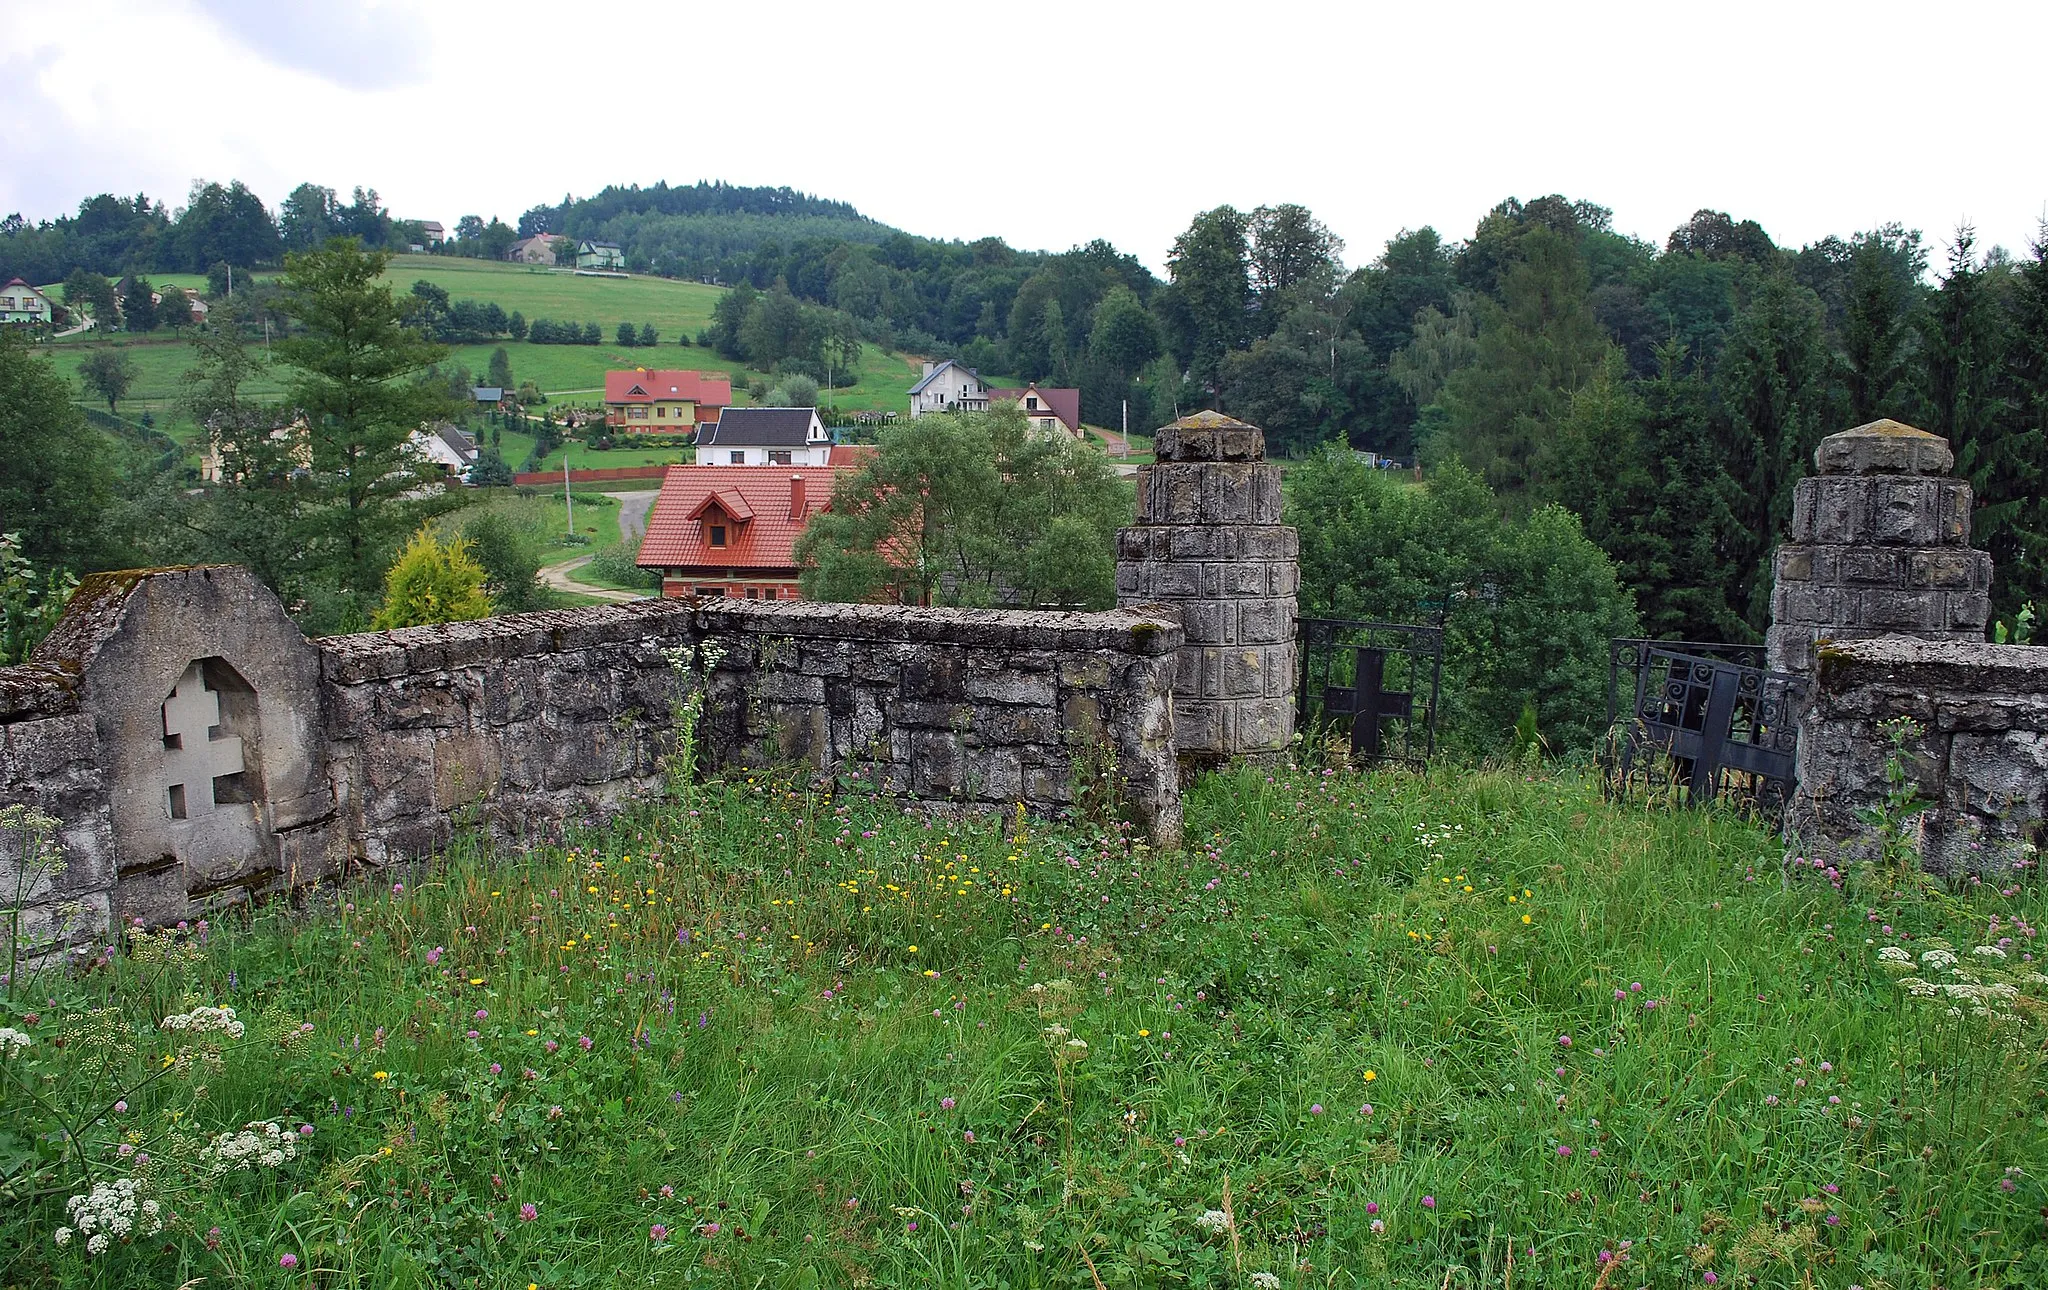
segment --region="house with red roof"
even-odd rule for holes
[[[1080,391],[1075,388],[1041,388],[1032,383],[1022,388],[991,388],[986,392],[990,407],[1005,402],[1015,403],[1024,413],[1035,430],[1048,434],[1058,430],[1075,437],[1081,436]]]
[[[692,434],[699,425],[715,423],[732,400],[730,380],[726,375],[677,370],[634,369],[607,371],[605,383],[606,426],[616,433]]]
[[[828,507],[839,468],[824,466],[778,468],[738,465],[676,465],[669,468],[650,513],[637,564],[662,574],[662,594],[667,597],[715,597],[776,600],[801,598],[793,547],[810,518]]]

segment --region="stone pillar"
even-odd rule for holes
[[[1277,754],[1288,745],[1294,730],[1298,534],[1280,522],[1282,504],[1279,469],[1264,462],[1263,431],[1217,412],[1203,410],[1159,430],[1155,443],[1157,464],[1139,472],[1137,523],[1119,532],[1117,580],[1120,606],[1163,605],[1179,610],[1185,640],[1177,655],[1174,684],[1175,742],[1184,767],[1217,766],[1235,757]]]
[[[1818,642],[1853,640],[1895,634],[1925,639],[1982,642],[1989,612],[1990,556],[1969,546],[1972,494],[1968,482],[1948,476],[1954,457],[1945,439],[1895,421],[1882,420],[1827,436],[1815,452],[1818,474],[1797,483],[1790,540],[1776,551],[1767,665],[1773,670],[1812,673]]]

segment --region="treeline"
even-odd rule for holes
[[[151,272],[202,273],[276,265],[287,250],[313,250],[334,236],[355,236],[369,249],[402,249],[425,236],[419,221],[394,221],[373,189],[356,188],[349,203],[340,202],[333,190],[303,183],[285,200],[277,216],[239,180],[226,184],[196,181],[181,208],[143,194],[130,198],[104,193],[82,201],[77,215],[31,223],[17,212],[0,221],[0,279],[17,275],[39,285],[63,280],[77,268],[112,277]]]

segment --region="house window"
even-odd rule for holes
[[[727,589],[722,586],[699,586],[695,589],[697,596],[711,598],[723,598],[727,596]]]
[[[771,601],[778,599],[778,592],[776,587],[771,586],[764,589],[763,598]]]
[[[648,408],[643,405],[634,405],[627,408],[627,418],[634,420],[643,420],[648,419]]]
[[[787,451],[769,451],[768,457],[769,464],[786,466],[791,464],[791,453]]]
[[[656,408],[656,419],[665,419],[667,410],[665,406]]]
[[[1026,406],[1031,410],[1037,410],[1038,406],[1038,399],[1035,397],[1028,397],[1026,401]]]
[[[720,548],[726,546],[726,526],[721,524],[709,526],[709,546]]]
[[[729,457],[730,463],[735,465],[744,464],[745,456],[744,451],[738,450],[730,451]]]
[[[749,587],[746,593],[746,598],[750,600],[754,600],[758,599],[758,593],[755,588]]]

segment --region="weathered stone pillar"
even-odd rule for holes
[[[1119,532],[1117,581],[1121,606],[1164,605],[1178,609],[1186,639],[1177,656],[1174,685],[1176,743],[1183,766],[1207,768],[1240,756],[1274,755],[1288,746],[1294,727],[1298,534],[1280,523],[1282,503],[1279,468],[1265,463],[1262,430],[1219,413],[1203,410],[1159,430],[1155,443],[1157,464],[1140,471],[1136,525]]]
[[[1990,556],[1969,546],[1972,494],[1968,482],[1948,476],[1954,457],[1945,439],[1895,421],[1881,420],[1828,436],[1815,451],[1818,474],[1797,483],[1790,541],[1777,550],[1766,662],[1772,670],[1809,673],[1814,669],[1817,642],[1854,640],[1892,634],[1939,640],[1982,642],[1989,612]]]

